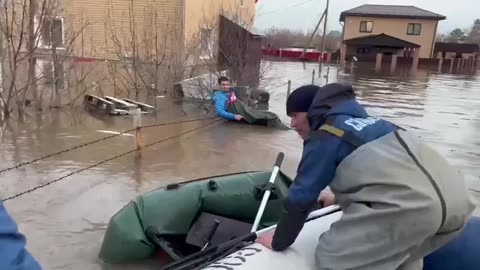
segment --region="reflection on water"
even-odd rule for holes
[[[113,266],[103,265],[96,259],[104,231],[111,216],[135,196],[171,182],[233,172],[270,169],[279,150],[286,153],[283,169],[293,176],[301,154],[301,141],[293,131],[284,131],[220,122],[211,127],[158,144],[143,150],[140,158],[138,154],[131,154],[86,171],[6,203],[7,208],[19,223],[21,231],[27,235],[29,248],[46,269],[138,269],[138,265],[132,266]],[[323,84],[327,81],[351,82],[356,88],[359,99],[370,113],[384,117],[398,124],[415,130],[464,171],[469,187],[480,191],[480,173],[474,169],[480,165],[480,140],[477,135],[480,130],[480,77],[476,75],[452,75],[420,70],[413,74],[400,68],[394,73],[373,73],[370,67],[358,67],[353,71],[324,66],[319,74],[317,64],[287,63],[275,63],[270,74],[273,78],[266,87],[271,94],[270,109],[279,114],[284,121],[288,122],[284,107],[287,91],[287,81],[292,79],[292,89],[312,81],[312,69],[317,69],[315,83]],[[132,128],[132,120],[129,116],[103,117],[84,112],[82,108],[72,110],[56,111],[42,119],[28,119],[25,124],[7,123],[2,127],[3,142],[0,146],[1,169],[63,149],[111,135],[107,132],[119,132]],[[134,148],[133,136],[118,136],[107,140],[4,173],[0,185],[0,197],[7,197]],[[195,105],[184,109],[190,113],[184,116],[180,109],[162,100],[158,105],[159,110],[156,115],[144,116],[143,124],[207,117]],[[145,129],[144,137],[145,143],[157,141],[198,127],[212,120]],[[148,262],[143,269],[155,269]]]

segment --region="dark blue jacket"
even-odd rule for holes
[[[8,214],[3,204],[0,201],[0,269],[5,270],[13,269],[18,270],[41,270],[40,266],[37,262],[26,249],[26,239],[18,230],[16,223]]]
[[[309,112],[309,119],[312,130],[310,137],[304,143],[302,158],[298,167],[296,177],[290,188],[288,197],[284,212],[277,227],[272,244],[274,250],[283,250],[292,244],[295,240],[303,226],[304,222],[310,211],[317,202],[320,192],[328,186],[334,178],[337,166],[356,149],[353,145],[327,132],[318,130],[320,126],[326,123],[340,129],[349,132],[354,136],[366,143],[374,140],[396,130],[396,126],[384,120],[369,118],[370,121],[364,121],[369,116],[365,110],[355,99],[355,95],[352,88],[336,84],[329,84],[321,89],[314,99]]]

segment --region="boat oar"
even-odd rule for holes
[[[192,269],[193,266],[204,262],[216,254],[222,253],[231,249],[240,243],[245,242],[249,243],[255,241],[257,236],[255,232],[248,234],[231,240],[220,244],[216,246],[207,247],[205,250],[192,254],[182,258],[179,260],[175,261],[161,269],[164,270],[170,270],[174,269],[178,270],[183,269],[187,270],[188,269]]]
[[[220,224],[220,222],[219,221],[215,219],[215,222],[210,231],[207,237],[207,239],[205,244],[201,250],[202,251],[206,249],[210,244],[214,234],[215,233],[217,229]]]
[[[159,233],[156,227],[150,226],[148,226],[145,231],[145,234],[148,240],[149,239],[155,245],[162,250],[166,252],[169,256],[175,260],[179,260],[181,258],[176,254],[174,253],[172,249],[168,246],[168,242],[163,239],[163,238],[159,237]]]
[[[284,153],[280,152],[277,157],[272,173],[270,177],[269,181],[266,186],[266,190],[264,194],[258,211],[253,225],[251,231],[251,232],[255,232],[256,231],[258,227],[267,203],[275,180],[277,176],[284,158]]]

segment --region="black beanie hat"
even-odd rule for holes
[[[287,115],[291,116],[291,113],[298,112],[308,112],[311,105],[316,95],[320,88],[319,86],[313,85],[306,85],[298,88],[291,93],[287,100],[286,105]]]

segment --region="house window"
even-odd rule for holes
[[[373,21],[361,21],[360,24],[360,32],[365,33],[371,33],[373,30]]]
[[[370,51],[369,48],[357,48],[357,54],[369,54]]]
[[[244,7],[244,0],[239,0],[240,3],[240,7]]]
[[[212,58],[213,50],[213,41],[214,43],[213,34],[213,29],[209,28],[202,28],[201,31],[201,58],[205,59],[209,59]]]
[[[421,31],[421,24],[417,23],[409,23],[407,27],[407,35],[420,35]]]
[[[64,27],[62,18],[45,18],[41,27],[40,42],[40,46],[44,48],[51,48],[54,46],[57,48],[64,48]]]
[[[57,70],[55,70],[53,63],[51,60],[38,59],[36,68],[35,72],[38,79],[42,81],[47,85],[53,86],[53,83],[56,83],[56,89],[66,89],[66,74],[64,64],[62,61],[57,64]]]

